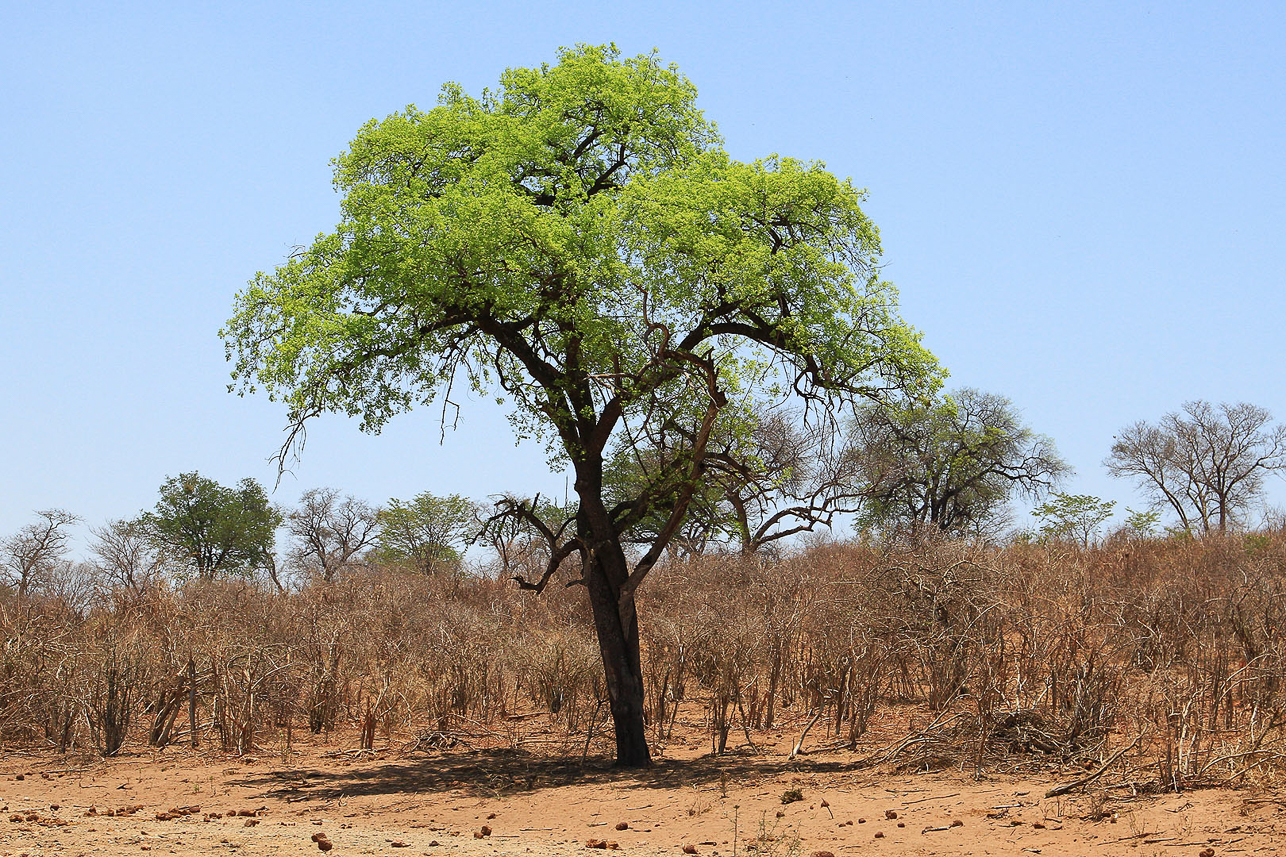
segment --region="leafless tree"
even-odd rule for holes
[[[574,516],[574,508],[570,503],[561,505],[538,494],[529,500],[510,494],[493,496],[491,509],[479,504],[474,513],[474,535],[469,544],[479,544],[495,553],[499,571],[504,575],[520,582],[541,575],[553,553],[557,555],[570,538],[563,525]]]
[[[90,548],[95,557],[94,567],[98,578],[112,587],[126,590],[139,596],[156,585],[164,574],[164,560],[150,539],[141,521],[125,519],[110,521],[101,528],[90,528],[96,541]]]
[[[1266,409],[1247,403],[1213,405],[1200,399],[1184,404],[1182,411],[1167,414],[1155,425],[1140,420],[1120,432],[1104,465],[1113,476],[1133,479],[1158,507],[1173,509],[1181,528],[1189,532],[1223,531],[1242,522],[1250,504],[1262,496],[1265,474],[1286,470],[1286,426],[1270,427],[1271,415]]]
[[[786,537],[832,525],[836,515],[859,511],[869,492],[857,468],[855,451],[845,446],[833,420],[823,416],[808,422],[798,413],[777,409],[757,409],[749,446],[743,449],[735,445],[721,445],[709,454],[708,470],[731,510],[732,528],[743,553],[750,554]]]
[[[872,405],[859,408],[852,426],[853,454],[871,494],[867,517],[870,524],[896,529],[931,525],[944,532],[987,532],[1006,515],[1010,498],[1015,493],[1037,500],[1045,495],[1068,475],[1072,469],[1059,457],[1053,441],[1024,425],[1017,409],[1005,396],[964,388],[935,400],[907,402],[900,406]]]
[[[82,519],[78,516],[61,509],[47,509],[36,513],[39,520],[22,528],[15,534],[0,542],[0,567],[20,598],[25,598],[31,589],[47,581],[64,559],[69,536],[68,528]]]
[[[374,543],[379,531],[377,511],[365,502],[349,496],[342,496],[336,489],[316,488],[303,493],[297,508],[286,515],[286,526],[294,540],[288,552],[288,559],[293,566],[328,581]]]
[[[712,431],[702,463],[703,478],[692,494],[686,513],[671,542],[674,553],[687,556],[703,554],[711,545],[733,546],[744,554],[756,553],[792,535],[832,526],[837,515],[858,511],[867,494],[851,449],[847,448],[831,414],[815,414],[808,420],[801,411],[760,404],[733,411]],[[644,482],[658,482],[684,467],[693,450],[693,434],[673,422],[627,435],[617,444],[606,479],[614,495],[627,496]],[[659,504],[640,517],[628,537],[633,543],[650,544],[669,518],[670,508]]]

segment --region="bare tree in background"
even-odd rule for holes
[[[542,592],[563,564],[576,554],[578,545],[571,527],[575,511],[574,504],[542,500],[539,494],[528,501],[510,493],[494,498],[494,505],[489,515],[479,506],[475,512],[476,533],[470,543],[480,542],[496,552],[502,572],[512,578],[522,589]]]
[[[493,497],[493,506],[489,509],[480,504],[476,507],[474,517],[474,534],[469,544],[480,544],[495,553],[500,573],[520,583],[537,578],[545,571],[552,556],[560,555],[560,562],[568,558],[570,548],[564,549],[570,542],[565,522],[574,517],[574,506],[566,501],[561,505],[538,494],[529,500],[510,493]]]
[[[870,488],[867,523],[893,528],[906,527],[914,530],[929,524],[944,532],[978,532],[990,529],[1007,514],[1009,499],[1016,493],[1031,499],[1041,499],[1070,473],[1071,469],[1059,456],[1053,441],[1024,425],[1017,409],[1006,397],[965,387],[938,399],[906,402],[902,407],[859,407],[851,429],[856,463]]]
[[[294,541],[287,554],[290,564],[308,574],[329,582],[366,549],[373,546],[379,532],[378,511],[365,502],[330,488],[316,488],[303,493],[297,508],[286,515],[286,526]]]
[[[61,509],[48,509],[36,513],[39,520],[22,528],[15,534],[0,542],[0,567],[20,598],[25,598],[31,589],[48,581],[64,558],[69,534],[67,529],[82,519],[78,516]]]
[[[1183,530],[1190,532],[1221,532],[1244,522],[1244,515],[1252,503],[1262,496],[1264,476],[1271,472],[1286,470],[1286,426],[1270,427],[1271,415],[1266,409],[1247,403],[1213,405],[1200,399],[1185,404],[1181,412],[1166,413],[1156,425],[1141,420],[1127,427],[1118,435],[1105,465],[1113,476],[1132,479],[1150,497],[1156,507],[1173,509]]]
[[[716,449],[709,454],[709,471],[731,509],[733,530],[744,554],[754,553],[779,540],[820,527],[831,528],[836,515],[858,511],[869,491],[858,470],[854,451],[844,445],[834,421],[824,414],[810,423],[796,413],[780,409],[759,409],[748,449],[740,450],[734,445]]]
[[[139,596],[156,586],[164,574],[164,561],[148,535],[145,525],[140,520],[122,520],[108,521],[104,527],[90,529],[96,541],[90,548],[95,557],[94,567],[98,578],[114,588],[124,590]]]
[[[688,510],[671,543],[679,555],[700,555],[711,545],[733,545],[744,554],[754,553],[790,536],[832,526],[836,515],[858,511],[867,493],[851,449],[847,448],[832,416],[820,413],[807,420],[801,411],[761,404],[731,411],[710,437],[703,463],[703,478],[692,494]],[[612,496],[630,496],[642,483],[663,481],[666,473],[680,471],[691,453],[694,437],[678,425],[667,423],[658,428],[645,427],[620,439],[605,478]],[[661,504],[639,519],[627,538],[634,543],[650,544],[669,519],[670,509]]]

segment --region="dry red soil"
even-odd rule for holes
[[[707,756],[709,745],[695,737],[644,772],[615,771],[605,762],[504,750],[419,751],[397,745],[374,753],[339,752],[339,741],[243,757],[173,748],[161,751],[135,749],[108,760],[17,751],[0,754],[0,856],[28,855],[221,854],[558,855],[614,850],[623,855],[824,857],[830,855],[1165,855],[1286,854],[1286,798],[1274,792],[1215,789],[1145,796],[1107,778],[1088,790],[1047,800],[1044,793],[1084,771],[1046,769],[1037,774],[976,777],[960,771],[913,774],[856,768],[849,753],[816,754],[790,762],[783,751]],[[782,803],[788,790],[797,790],[803,799]]]

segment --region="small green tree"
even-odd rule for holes
[[[425,491],[406,503],[392,498],[386,506],[378,511],[377,557],[383,561],[412,562],[423,573],[458,567],[463,548],[476,529],[475,518],[478,506],[467,498],[454,494],[443,497]]]
[[[1160,523],[1161,513],[1157,509],[1138,511],[1127,507],[1126,511],[1125,526],[1130,534],[1138,538],[1149,538],[1156,535]]]
[[[140,523],[152,543],[184,574],[206,579],[235,575],[248,575],[258,570],[275,569],[273,552],[276,530],[282,523],[282,515],[269,501],[264,488],[255,480],[246,477],[231,488],[193,472],[166,479],[159,491],[160,498],[153,512],[142,514]]]
[[[1115,501],[1105,501],[1090,495],[1074,495],[1063,493],[1054,493],[1048,501],[1033,510],[1033,514],[1041,523],[1039,534],[1044,540],[1063,540],[1072,541],[1083,547],[1088,547],[1092,544],[1099,529],[1113,514]]]

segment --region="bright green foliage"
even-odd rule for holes
[[[1116,501],[1105,501],[1090,495],[1074,495],[1055,492],[1048,501],[1033,510],[1033,515],[1042,522],[1039,532],[1042,539],[1072,541],[1084,547],[1090,547],[1098,530],[1112,515]]]
[[[867,522],[878,526],[915,528],[927,524],[948,532],[976,532],[1002,517],[1013,493],[1039,498],[1069,472],[1050,439],[1036,433],[1023,424],[1016,408],[1004,397],[964,387],[947,396],[931,399],[912,399],[899,408],[861,407],[853,426],[855,467],[870,486]]]
[[[406,503],[393,498],[377,514],[380,529],[377,539],[377,555],[384,561],[409,561],[425,573],[457,566],[465,543],[477,528],[475,524],[476,505],[469,499],[456,494],[440,497],[425,491]]]
[[[272,567],[275,532],[284,519],[269,501],[263,487],[253,479],[243,479],[233,488],[221,486],[215,481],[191,472],[167,479],[160,489],[160,499],[153,512],[141,515],[140,522],[149,539],[181,573],[208,579],[223,576],[244,575]]]
[[[434,398],[462,371],[479,390],[498,389],[515,403],[515,423],[523,435],[553,430],[557,452],[575,457],[588,438],[576,423],[601,416],[603,432],[668,388],[673,397],[702,390],[701,362],[712,360],[720,378],[737,373],[744,342],[758,342],[774,351],[786,380],[812,392],[896,388],[934,375],[935,362],[895,313],[895,290],[877,277],[878,232],[858,207],[864,193],[817,165],[776,157],[745,164],[718,150],[715,130],[695,107],[695,89],[680,73],[649,56],[620,60],[613,48],[583,46],[562,53],[558,66],[506,71],[499,90],[475,99],[449,84],[433,111],[413,108],[366,125],[336,164],[336,186],[344,195],[342,224],[271,274],[260,274],[239,297],[237,312],[223,332],[245,391],[260,385],[289,404],[295,423],[328,410],[359,416],[365,429],[376,431],[393,415]]]
[[[1126,507],[1125,527],[1133,534],[1140,537],[1150,537],[1155,535],[1158,529],[1161,515],[1158,509],[1138,511]]]

